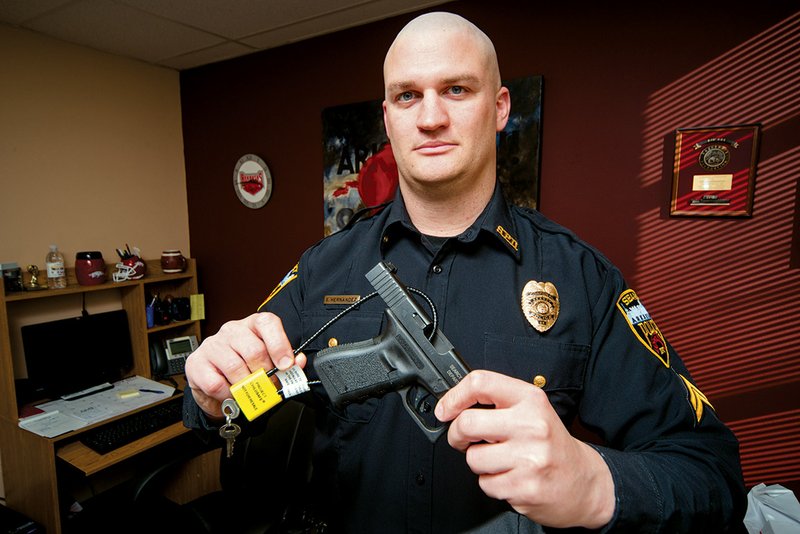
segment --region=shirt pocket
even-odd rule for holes
[[[571,419],[574,415],[577,403],[582,394],[585,375],[590,353],[590,347],[586,345],[564,343],[540,338],[485,333],[484,364],[485,368],[531,383],[543,388],[559,416],[565,421]]]
[[[307,368],[307,374],[310,380],[318,380],[319,378],[314,368],[313,362],[317,352],[328,347],[363,341],[371,339],[380,333],[383,316],[382,312],[366,312],[358,310],[354,310],[327,327],[306,345],[303,351],[309,358],[310,364]],[[380,403],[380,398],[373,398],[339,407],[333,405],[322,387],[317,387],[314,392],[322,397],[323,402],[331,413],[343,422],[360,424],[367,423],[372,419]],[[313,335],[324,325],[337,315],[334,310],[328,313],[305,316],[303,329],[309,336]]]

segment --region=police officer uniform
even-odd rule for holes
[[[311,246],[259,309],[277,314],[295,348],[348,305],[374,291],[364,275],[381,260],[395,264],[400,281],[427,294],[435,305],[440,327],[470,368],[492,370],[542,387],[566,426],[577,418],[603,441],[595,446],[609,466],[616,490],[616,512],[607,530],[617,532],[717,532],[741,523],[746,503],[736,440],[716,415],[635,294],[626,285],[619,271],[601,254],[537,212],[508,205],[498,187],[481,216],[457,238],[433,239],[420,235],[408,217],[400,193],[388,208]],[[485,527],[504,532],[536,532],[540,528],[514,512],[507,503],[486,497],[461,453],[450,448],[445,437],[432,444],[407,413],[398,394],[392,393],[339,409],[332,406],[320,386],[305,395],[315,404],[318,418],[314,471],[314,496],[297,496],[315,500],[332,528],[352,532],[464,532]],[[305,371],[313,381],[313,353],[327,346],[370,339],[381,331],[386,304],[378,297],[365,301],[314,339],[305,350],[310,362]],[[430,401],[414,405],[432,418]]]

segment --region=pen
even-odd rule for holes
[[[142,392],[153,393],[158,394],[162,394],[165,392],[161,391],[152,389],[148,389],[140,388],[139,391]]]

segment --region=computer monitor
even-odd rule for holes
[[[28,325],[21,327],[24,355],[28,377],[26,390],[27,401],[55,398],[73,393],[107,382],[114,382],[123,378],[133,365],[133,359],[130,334],[125,309],[109,312],[91,314],[60,320]]]

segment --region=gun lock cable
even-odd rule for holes
[[[327,322],[312,335],[297,347],[292,354],[296,355],[303,351],[308,345],[341,318],[368,300],[379,294],[376,290],[359,299],[344,309]],[[426,335],[429,342],[438,328],[438,316],[435,305],[428,295],[422,291],[408,286],[407,290],[420,296],[426,301],[431,312],[432,327]],[[276,367],[266,372],[269,378],[279,371]],[[321,381],[317,380],[313,380],[306,383],[309,385],[320,385]],[[283,388],[278,390],[279,395],[283,393]]]

